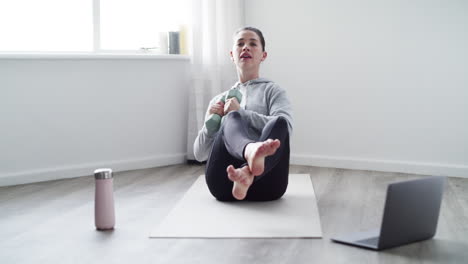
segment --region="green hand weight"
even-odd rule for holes
[[[225,102],[225,100],[235,97],[239,103],[241,103],[242,97],[242,96],[241,92],[237,89],[231,89],[226,96],[226,99],[222,101]]]
[[[217,114],[213,114],[206,120],[205,125],[210,134],[211,133],[218,131],[220,127],[221,123],[221,116]],[[224,104],[227,99],[229,99],[235,97],[239,103],[240,103],[242,99],[242,95],[239,90],[235,89],[231,89],[226,96],[221,98],[221,100]]]

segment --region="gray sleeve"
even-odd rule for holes
[[[207,160],[212,146],[217,133],[217,132],[212,133],[210,134],[206,127],[204,121],[202,129],[201,127],[196,138],[193,146],[195,159],[200,162],[205,161]],[[209,118],[210,114],[209,112],[210,106],[220,99],[221,97],[222,96],[217,96],[211,100],[208,106],[205,116],[205,121]]]
[[[254,111],[241,109],[240,111],[250,122],[251,126],[260,131],[261,131],[268,121],[278,116],[285,118],[288,124],[288,130],[290,135],[292,135],[293,128],[292,107],[286,95],[286,91],[278,87],[274,89],[269,98],[267,98],[267,102],[269,106],[269,115],[260,114]]]

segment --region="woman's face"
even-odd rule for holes
[[[267,54],[263,49],[259,36],[254,32],[249,30],[245,30],[239,32],[234,38],[234,43],[231,53],[231,58],[238,68],[240,68],[243,70],[258,69],[261,62],[266,58]]]

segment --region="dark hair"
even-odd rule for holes
[[[254,27],[251,27],[247,26],[239,29],[235,32],[235,34],[236,36],[239,32],[244,31],[246,30],[251,31],[255,33],[259,36],[262,46],[262,51],[265,51],[265,40],[263,35],[261,31],[258,29]]]

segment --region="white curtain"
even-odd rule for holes
[[[189,97],[188,129],[187,140],[187,156],[188,160],[194,160],[193,148],[193,144],[199,130],[203,126],[205,112],[209,103],[210,99],[221,92],[229,89],[237,80],[237,75],[235,67],[230,59],[229,51],[231,50],[233,33],[239,28],[244,25],[244,0],[192,0],[192,24],[191,45],[190,53],[192,54],[192,76]]]

